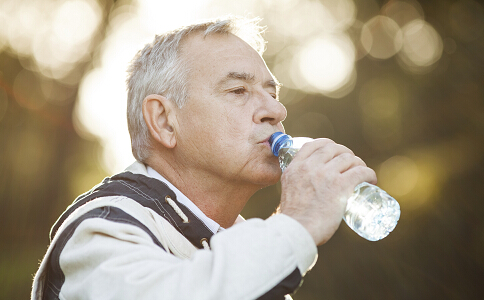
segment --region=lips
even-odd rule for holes
[[[266,145],[270,150],[271,146],[269,142],[269,141],[272,135],[276,132],[282,131],[282,130],[278,128],[271,128],[271,131],[266,134],[263,134],[257,135],[259,138],[255,140],[259,140],[258,144],[262,144]],[[275,129],[275,131],[273,130]]]
[[[272,134],[270,135],[265,139],[260,143],[269,143],[269,140]]]
[[[259,142],[259,144],[263,144],[269,148],[270,150],[271,146],[269,142],[269,140],[273,133],[272,133],[270,134],[263,140]]]

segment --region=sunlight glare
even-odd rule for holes
[[[77,45],[89,39],[100,23],[101,13],[100,7],[98,6],[96,2],[85,0],[71,0],[63,3],[57,10],[53,19],[53,32],[62,44]]]
[[[42,16],[49,22],[40,22],[45,25],[38,26],[36,34],[34,35],[32,48],[34,56],[41,72],[44,76],[57,79],[61,79],[67,75],[76,65],[76,63],[86,57],[90,50],[91,44],[91,39],[100,25],[101,19],[101,9],[95,0],[69,0],[57,4],[58,6],[52,8],[49,15]]]
[[[42,2],[33,0],[29,5],[26,1],[21,0],[16,3],[12,0],[1,3],[1,9],[4,15],[5,23],[1,30],[6,37],[11,48],[15,50],[19,56],[28,56],[32,54],[32,37],[44,26],[43,19],[38,13],[41,9]]]
[[[3,7],[4,3],[0,3],[0,28],[8,28],[9,18],[7,14],[4,10]],[[7,46],[8,38],[7,33],[4,31],[6,30],[0,30],[0,52]]]
[[[207,1],[193,0],[162,1],[156,0],[142,0],[144,1],[137,0],[139,7],[138,12],[143,30],[155,34],[180,27],[190,22],[195,17],[200,17],[195,14],[205,5]],[[179,13],[181,12],[190,12],[188,13]],[[172,14],[176,11],[175,15]]]
[[[355,51],[354,46],[350,39],[345,35],[339,35],[337,36],[327,36],[315,39],[305,46],[299,55],[299,71],[308,83],[322,92],[322,93],[335,91],[343,87],[349,80],[354,69]]]
[[[356,18],[356,7],[354,1],[350,0],[325,0],[321,2],[327,9],[330,13],[332,20],[333,25],[329,28],[333,31],[343,31],[347,29],[355,22]]]
[[[190,11],[191,15],[197,17],[202,16],[203,19],[212,18],[216,18],[227,15],[232,15],[243,16],[249,18],[259,17],[263,17],[265,12],[268,8],[266,1],[260,0],[229,1],[225,0],[200,0],[199,3],[200,10],[197,13],[193,10]],[[280,5],[284,6],[288,0],[282,0]],[[295,0],[289,0],[290,3]],[[277,7],[270,7],[275,9]],[[278,6],[280,4],[277,1]]]
[[[77,129],[83,136],[99,139],[103,146],[103,166],[109,174],[122,171],[135,160],[131,152],[130,139],[127,127],[126,114],[126,104],[127,100],[125,80],[127,75],[126,71],[129,63],[138,51],[143,48],[145,44],[152,41],[155,35],[172,29],[195,18],[192,9],[187,12],[186,7],[200,7],[205,1],[181,1],[174,4],[177,8],[166,12],[166,6],[157,1],[138,1],[133,8],[122,4],[114,9],[106,38],[102,45],[99,61],[95,68],[84,77],[80,85],[79,98],[75,112],[75,116],[78,121]]]
[[[136,21],[132,19],[126,21],[120,26],[115,28],[113,33],[106,38],[101,57],[101,67],[96,68],[87,74],[81,82],[78,101],[75,113],[80,122],[81,135],[87,136],[92,135],[98,137],[103,145],[103,161],[105,169],[109,172],[117,172],[121,171],[134,161],[131,150],[126,118],[126,89],[125,82],[128,63],[147,40],[136,28]]]

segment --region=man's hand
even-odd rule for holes
[[[317,245],[321,245],[328,241],[339,227],[346,207],[347,200],[354,191],[355,186],[363,182],[376,183],[376,175],[374,171],[366,166],[366,164],[349,149],[328,139],[318,139],[312,142],[307,143],[302,147],[290,164],[284,171],[281,179],[282,189],[280,212],[292,217],[301,223],[309,232]]]

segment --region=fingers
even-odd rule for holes
[[[342,175],[344,180],[348,180],[348,183],[355,186],[362,182],[368,182],[376,185],[376,174],[372,169],[368,168],[365,162],[360,158],[354,155],[353,151],[342,145],[336,143],[329,139],[319,139],[306,144],[301,148],[291,164],[297,164],[301,163],[306,165],[306,172],[310,172],[309,170],[319,169],[324,175],[332,177]]]
[[[365,182],[376,184],[376,176],[374,171],[366,166],[366,164],[349,149],[328,139],[318,139],[303,146],[281,177],[282,188],[281,195],[281,212],[292,217],[301,223],[309,232],[317,245],[323,244],[334,234],[342,220],[347,200],[358,184]]]
[[[377,177],[375,171],[367,167],[359,166],[357,166],[349,169],[342,174],[353,185],[355,186],[363,182],[367,182],[373,184],[377,184]]]
[[[327,162],[327,166],[333,169],[338,171],[339,173],[343,173],[348,170],[354,167],[359,166],[366,166],[366,165],[361,159],[356,156],[349,153],[343,153],[336,156],[329,161]]]
[[[347,181],[349,186],[353,187],[363,182],[367,182],[369,183],[376,184],[376,173],[372,169],[367,167],[365,162],[360,158],[354,155],[347,153],[342,153],[334,158],[324,165],[325,173],[329,176],[341,176],[341,180]]]
[[[320,138],[322,139],[317,139],[312,142],[305,144],[299,151],[296,156],[297,160],[304,160],[312,156],[318,156],[320,163],[326,163],[335,157],[342,154],[346,153],[350,154],[354,156],[354,153],[348,148],[342,145],[338,144],[331,140],[324,138]]]

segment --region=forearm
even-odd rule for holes
[[[265,220],[249,220],[214,236],[211,240],[211,251],[199,250],[189,259],[179,259],[155,244],[145,232],[134,226],[98,219],[84,221],[78,228],[63,250],[59,262],[66,278],[61,294],[67,298],[73,297],[81,299],[157,299],[254,299],[266,293],[285,279],[296,270],[302,275],[309,269],[316,257],[316,248],[310,236],[302,226],[294,220],[284,215],[278,215]]]

